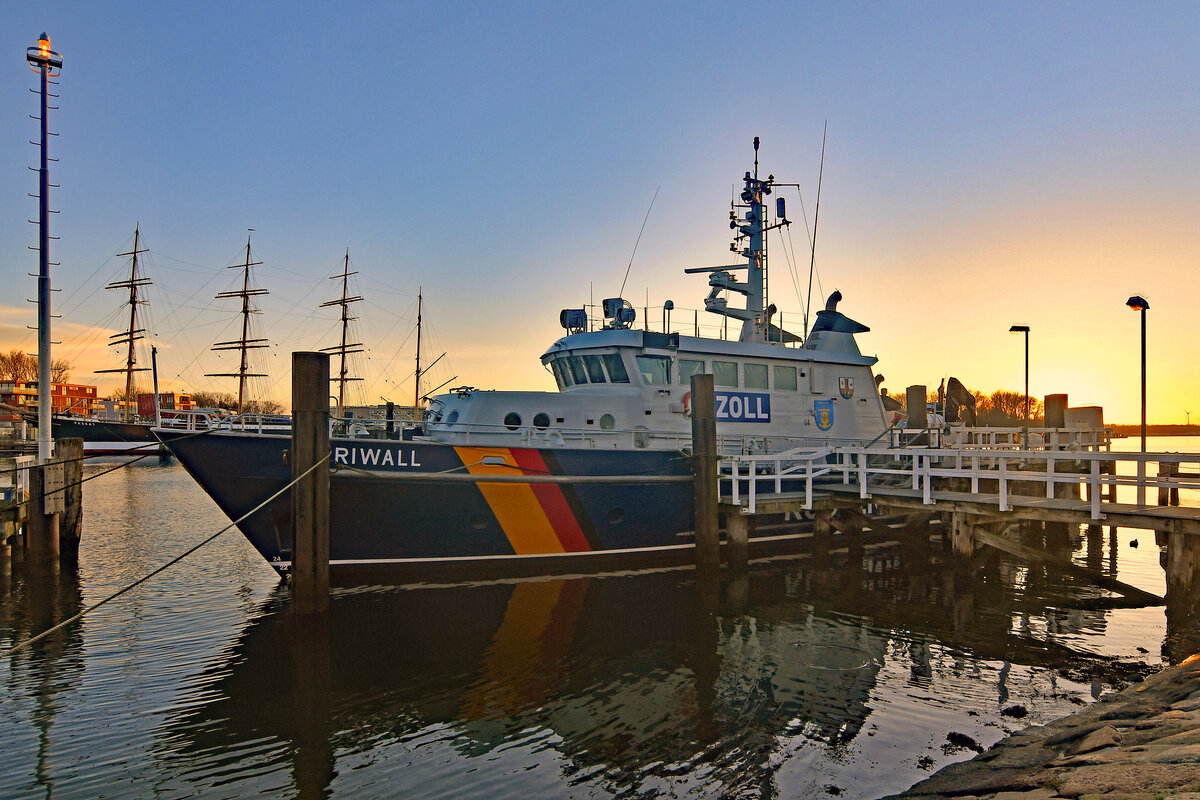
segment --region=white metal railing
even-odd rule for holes
[[[979,448],[990,450],[1035,450],[1110,451],[1113,433],[1112,428],[1029,428],[1029,442],[1025,442],[1024,428],[1004,427],[968,427],[957,424],[923,429],[892,428],[889,432],[889,445],[893,447],[921,446],[964,449]]]
[[[979,448],[912,448],[896,449],[843,446],[821,450],[799,450],[767,456],[751,455],[727,456],[718,463],[719,492],[741,505],[745,497],[745,513],[755,513],[759,497],[805,488],[805,508],[812,508],[812,483],[816,478],[841,479],[842,485],[857,485],[860,498],[866,499],[884,481],[920,492],[924,504],[935,505],[934,484],[936,479],[957,478],[969,481],[970,492],[978,495],[982,481],[995,481],[1000,512],[1012,510],[1013,484],[1043,484],[1046,498],[1056,498],[1058,486],[1085,487],[1091,520],[1102,520],[1101,499],[1106,489],[1114,493],[1117,487],[1135,487],[1138,506],[1146,506],[1146,490],[1200,490],[1200,454],[1051,450],[987,450]],[[1151,476],[1149,465],[1160,466]]]

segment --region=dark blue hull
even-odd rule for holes
[[[693,542],[694,521],[690,458],[678,452],[469,447],[423,442],[339,439],[332,441],[333,469],[330,486],[330,567],[365,571],[386,565],[479,562],[500,563],[503,574],[541,572],[553,562],[587,560],[598,562],[633,551],[656,551],[663,561],[686,562]],[[231,520],[238,520],[288,484],[292,471],[284,460],[290,437],[220,433],[196,436],[162,433],[170,449]],[[292,559],[291,493],[285,493],[239,523],[239,528],[266,560],[284,569]]]

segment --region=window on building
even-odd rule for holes
[[[764,390],[768,389],[768,368],[766,364],[760,364],[748,363],[743,365],[744,375],[744,387],[748,389],[760,389]]]
[[[738,366],[737,362],[718,361],[714,359],[713,364],[714,385],[721,387],[738,387]]]

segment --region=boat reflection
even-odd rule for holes
[[[996,567],[970,577],[922,559],[901,570],[902,553],[893,552],[823,565],[811,559],[760,566],[744,578],[707,583],[690,570],[509,583],[340,590],[327,618],[293,618],[281,597],[269,603],[226,657],[195,680],[195,699],[170,717],[161,739],[198,771],[212,772],[214,759],[232,764],[254,749],[287,754],[298,796],[325,796],[342,757],[439,740],[464,760],[499,752],[541,730],[566,780],[599,783],[616,792],[636,790],[645,780],[697,774],[729,795],[771,786],[781,751],[811,747],[832,752],[861,736],[878,704],[879,677],[888,660],[906,662],[919,683],[933,673],[938,650],[949,648],[957,662],[1038,665],[1084,683],[1145,671],[1145,667],[1086,652],[1021,627],[1020,619],[1045,614],[1045,592],[1068,591],[1040,575],[1038,596],[1012,589],[1014,576]],[[1104,602],[1084,599],[1083,608],[1057,619],[1058,630],[1102,623]],[[1006,665],[988,703],[998,708],[1007,699]],[[458,770],[465,786],[473,769]]]

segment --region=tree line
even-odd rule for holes
[[[0,352],[0,382],[36,382],[38,378],[38,358],[16,348],[7,352]],[[189,393],[197,406],[209,408],[218,408],[235,411],[237,407],[236,396],[230,393],[208,392],[201,391]],[[284,411],[284,404],[271,400],[252,400],[243,404],[243,413],[278,414]],[[51,365],[51,382],[64,383],[69,381],[73,365],[65,360],[54,359]],[[114,390],[103,399],[123,402],[126,398],[124,387]],[[153,393],[148,389],[134,385],[131,399],[135,401],[138,395]]]
[[[38,378],[38,358],[15,348],[5,353],[0,351],[0,380],[16,382],[36,382]],[[73,365],[62,359],[51,359],[51,382],[62,383],[69,380]]]
[[[1025,421],[1026,395],[1021,392],[1000,389],[988,394],[977,390],[970,392],[976,401],[976,425],[982,427],[1001,427],[1022,425]],[[1035,426],[1044,419],[1044,401],[1029,396],[1029,406],[1030,423]],[[927,402],[936,404],[939,400],[938,392],[934,390],[927,393]],[[905,406],[906,396],[902,394],[890,396],[901,404],[901,411],[906,411]]]

